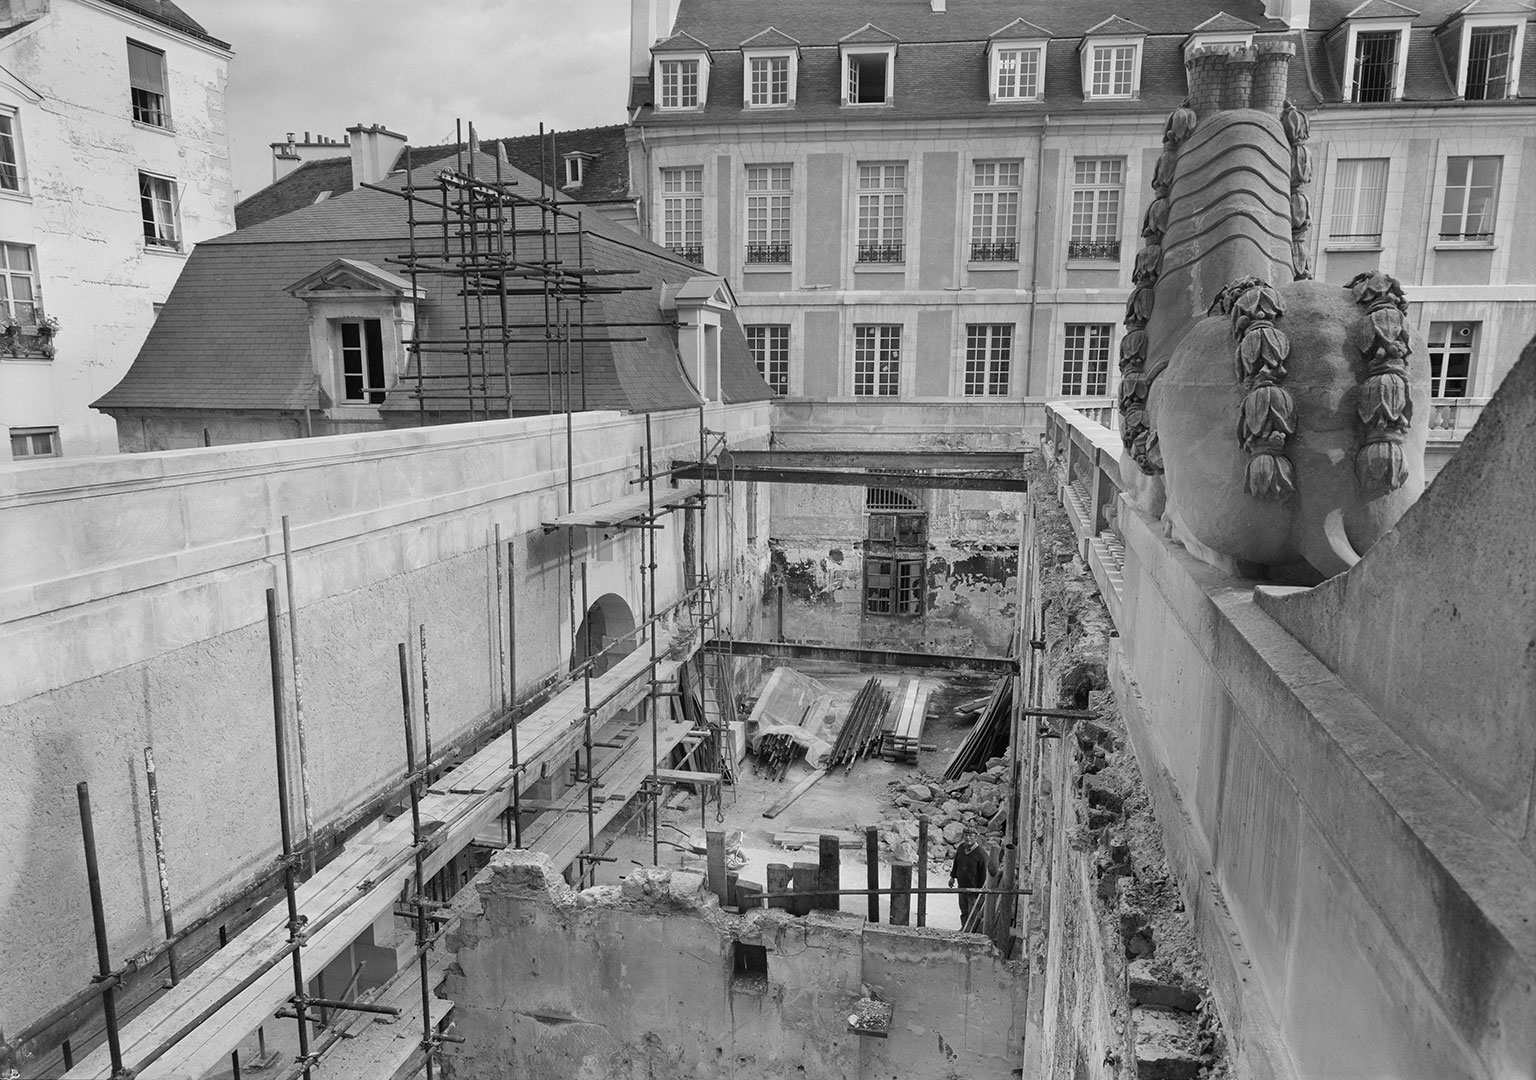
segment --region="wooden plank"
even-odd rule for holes
[[[763,812],[762,817],[771,819],[775,818],[806,792],[825,774],[826,770],[822,769],[816,769],[798,783],[787,795]]]
[[[562,527],[615,528],[637,522],[650,514],[650,497],[647,492],[626,496],[576,510],[542,523],[546,533]],[[685,481],[678,487],[658,491],[654,497],[657,511],[671,510],[700,495],[701,485],[698,481]]]
[[[696,784],[720,784],[722,776],[719,772],[708,772],[688,770],[658,769],[656,773],[657,778],[663,782],[679,784],[687,783]]]

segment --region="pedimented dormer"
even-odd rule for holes
[[[1401,100],[1405,86],[1407,53],[1412,24],[1419,12],[1393,0],[1364,0],[1325,38],[1324,47],[1345,99],[1355,103],[1381,103]]]
[[[841,103],[845,106],[888,105],[894,102],[894,70],[898,41],[896,37],[871,23],[867,23],[839,40],[842,81]]]
[[[712,275],[698,275],[678,284],[663,284],[659,307],[664,313],[675,314],[679,324],[678,335],[679,357],[685,376],[705,401],[721,401],[721,336],[724,319],[736,306],[736,299],[726,278]]]
[[[1080,61],[1084,100],[1132,100],[1139,97],[1145,36],[1150,32],[1146,28],[1117,15],[1104,20],[1085,32],[1080,49]]]
[[[994,32],[989,38],[987,47],[989,96],[992,103],[1042,101],[1045,91],[1046,56],[1051,33],[1040,26],[1019,18]]]
[[[1473,0],[1434,30],[1436,42],[1458,97],[1465,100],[1502,100],[1517,97],[1526,25],[1536,14],[1536,7],[1513,0]]]
[[[321,389],[323,406],[334,414],[377,409],[405,372],[407,360],[406,343],[414,337],[420,291],[413,290],[410,281],[363,260],[340,258],[294,283],[284,290],[308,305],[311,359]]]
[[[1215,47],[1236,48],[1252,47],[1254,35],[1260,28],[1254,24],[1222,11],[1195,27],[1184,45],[1184,57],[1186,61],[1195,50]]]
[[[770,27],[740,43],[743,59],[743,108],[750,109],[791,108],[795,105],[801,43],[788,35]]]
[[[708,46],[698,39],[684,32],[679,32],[652,46],[654,99],[657,110],[666,112],[700,110],[707,102],[710,70],[711,66]]]

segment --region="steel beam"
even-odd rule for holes
[[[920,489],[983,490],[1023,493],[1029,489],[1023,477],[1003,474],[922,472],[910,470],[874,470],[766,467],[737,465],[733,470],[724,462],[718,470],[713,464],[704,470],[691,461],[673,468],[672,475],[683,480],[697,480],[725,478],[749,482],[870,487],[891,486]]]
[[[1035,452],[1022,449],[1015,451],[963,451],[834,449],[776,450],[729,450],[721,452],[720,461],[723,469],[735,463],[736,467],[865,469],[910,471],[930,469],[956,471],[1008,472],[1024,469]]]
[[[860,664],[869,666],[914,669],[954,670],[1016,674],[1020,666],[1015,658],[847,648],[782,642],[771,642],[716,638],[706,643],[701,648],[739,655],[769,656],[792,659],[834,661]]]

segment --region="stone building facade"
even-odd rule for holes
[[[8,431],[0,461],[21,461],[117,452],[116,422],[89,406],[126,373],[195,243],[233,228],[233,194],[224,99],[231,50],[173,4],[162,0],[33,0],[6,5],[0,13],[0,239],[4,254],[4,343],[0,350],[0,425]]]

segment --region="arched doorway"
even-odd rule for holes
[[[573,670],[591,657],[603,653],[610,645],[615,646],[603,655],[594,666],[593,675],[601,675],[635,648],[635,635],[636,623],[633,612],[625,600],[617,594],[609,593],[600,597],[589,607],[577,632],[571,664]]]

